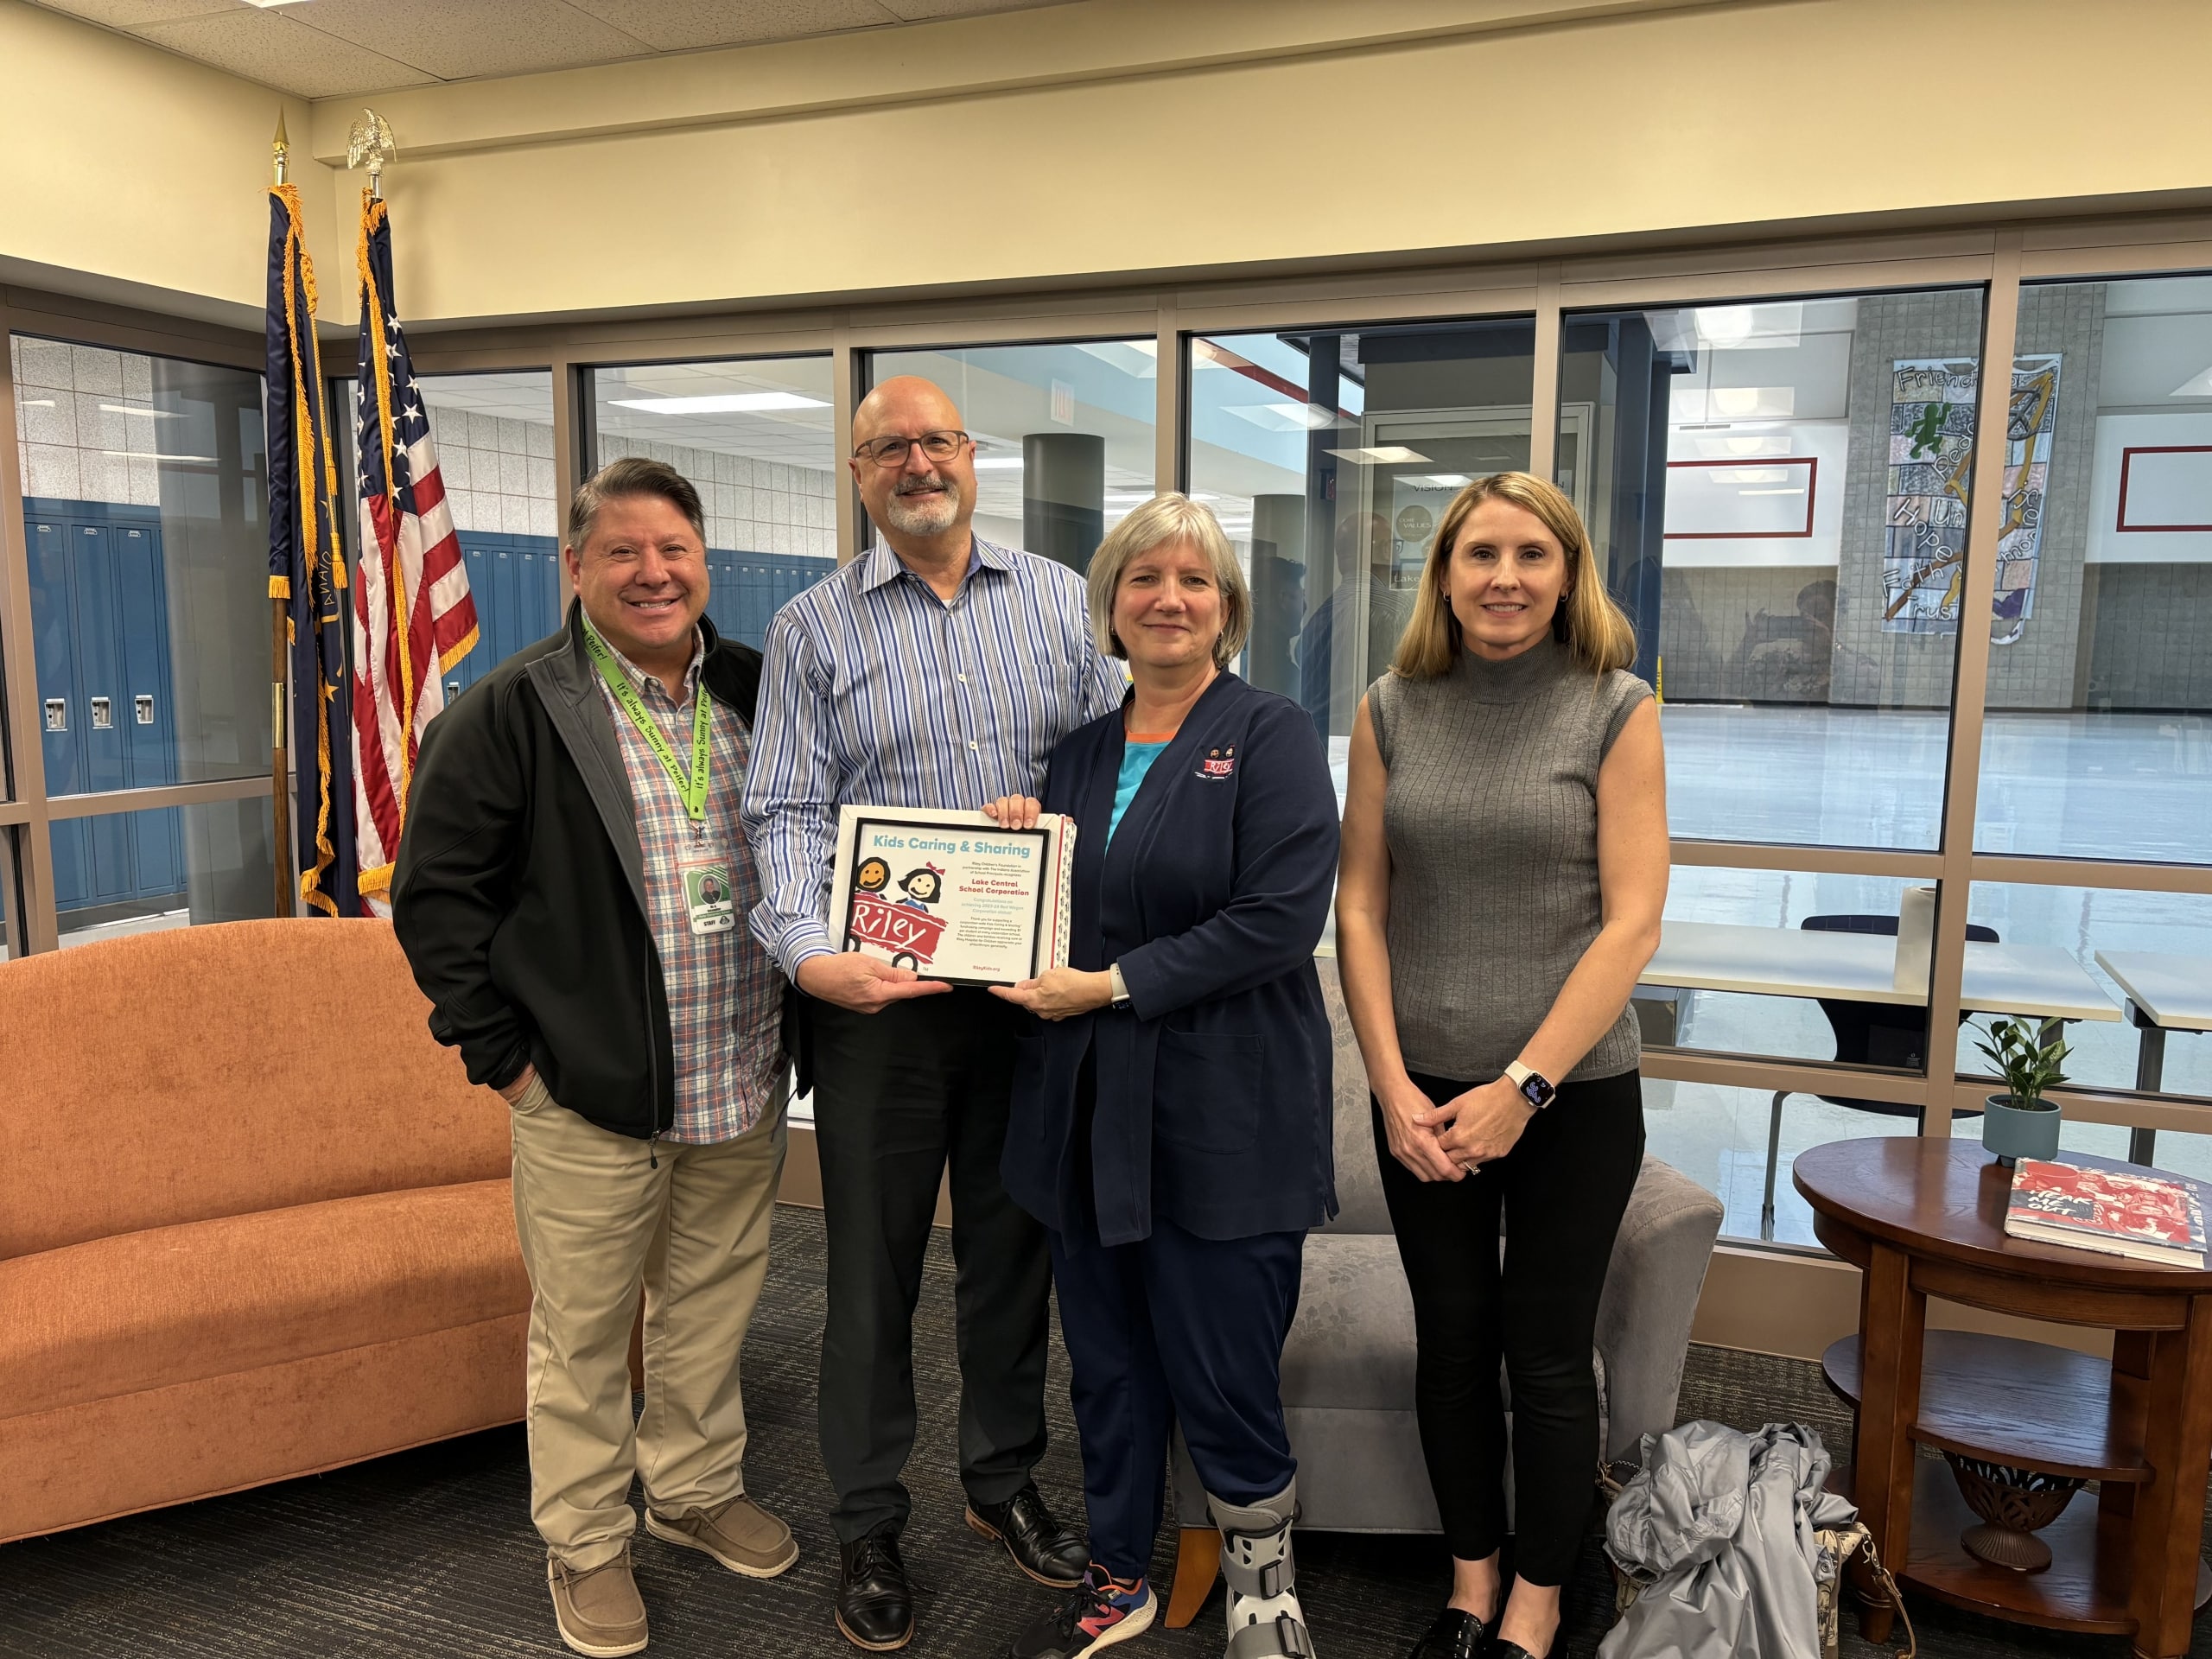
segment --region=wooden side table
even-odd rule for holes
[[[1832,1345],[1823,1361],[1827,1380],[1858,1411],[1852,1491],[1882,1558],[1904,1586],[1974,1612],[2053,1629],[2130,1636],[2141,1659],[2175,1659],[2189,1649],[2192,1615],[2212,1594],[2200,1548],[2208,1464],[2212,1462],[2212,1271],[2179,1270],[2007,1238],[2001,1226],[2012,1176],[1974,1141],[1885,1136],[1827,1144],[1796,1159],[1794,1184],[1812,1208],[1820,1242],[1864,1271],[1859,1334]],[[1957,1540],[1973,1520],[1946,1469],[1916,1455],[1920,1444],[1973,1459],[2100,1482],[2038,1535],[2054,1554],[2048,1569],[2024,1573],[1990,1565],[1968,1554]],[[2111,1364],[2051,1345],[1924,1328],[1929,1294],[1991,1311],[2116,1332]],[[1862,1624],[1870,1640],[1887,1640],[1891,1614],[1861,1589]],[[2123,1169],[2117,1162],[2069,1153],[2066,1161]]]

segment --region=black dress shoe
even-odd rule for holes
[[[836,1625],[849,1643],[864,1650],[878,1652],[900,1649],[912,1639],[914,1625],[912,1591],[898,1547],[899,1524],[887,1521],[858,1539],[841,1543],[841,1574],[836,1609]]]
[[[985,1504],[970,1500],[964,1516],[969,1526],[982,1536],[1003,1543],[1016,1565],[1033,1580],[1055,1588],[1072,1588],[1080,1582],[1090,1560],[1089,1548],[1080,1535],[1059,1522],[1049,1510],[1033,1481],[1002,1503]]]
[[[1493,1650],[1493,1659],[1549,1659],[1553,1649],[1548,1647],[1545,1656],[1532,1655],[1518,1643],[1500,1642]]]
[[[1407,1659],[1491,1659],[1491,1630],[1481,1619],[1462,1610],[1447,1607],[1409,1653]]]

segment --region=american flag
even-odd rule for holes
[[[354,588],[353,749],[359,893],[365,906],[383,915],[404,818],[417,745],[427,724],[443,707],[442,676],[477,643],[478,626],[461,548],[454,529],[427,417],[394,304],[389,228],[385,203],[365,192],[358,259],[362,284],[359,378],[359,565]]]

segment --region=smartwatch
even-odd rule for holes
[[[1556,1090],[1551,1081],[1516,1059],[1505,1068],[1503,1074],[1533,1109],[1541,1110],[1548,1106],[1555,1097]]]
[[[1130,1000],[1130,995],[1117,963],[1109,966],[1109,971],[1111,991],[1109,1006],[1116,1007],[1127,1007]]]

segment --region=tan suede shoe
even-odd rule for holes
[[[616,1659],[644,1650],[649,1639],[646,1614],[634,1580],[627,1547],[618,1558],[588,1572],[573,1571],[556,1560],[549,1560],[549,1579],[559,1633],[569,1649],[594,1659]]]
[[[652,1535],[671,1543],[703,1551],[734,1573],[753,1578],[770,1579],[784,1573],[798,1560],[798,1548],[787,1524],[742,1494],[709,1510],[693,1509],[679,1517],[667,1518],[648,1509],[645,1526]]]

